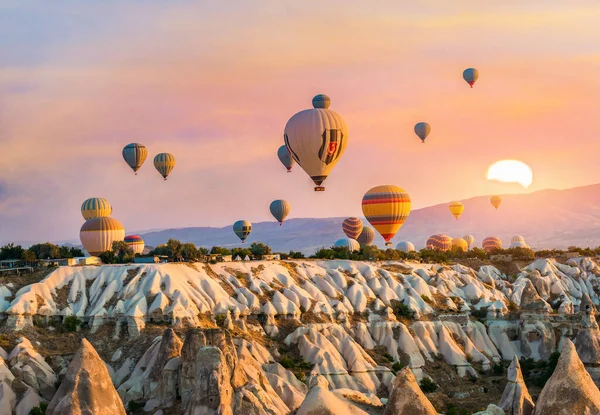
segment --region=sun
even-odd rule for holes
[[[533,174],[531,168],[526,164],[517,160],[500,160],[489,166],[487,173],[487,180],[495,180],[508,183],[520,183],[524,188],[528,188],[531,184],[533,180]]]

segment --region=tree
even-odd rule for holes
[[[14,243],[10,243],[0,248],[0,260],[15,259],[21,259],[24,251],[26,251],[19,245],[14,246]]]
[[[304,259],[305,257],[303,253],[302,252],[298,252],[290,250],[289,254],[289,258],[294,259]]]
[[[21,258],[22,260],[26,262],[33,262],[37,259],[34,253],[30,250],[26,250],[22,253]]]
[[[172,238],[170,238],[167,243],[167,249],[169,253],[168,255],[171,260],[177,260],[181,259],[182,255],[183,245],[180,241]]]
[[[197,261],[201,255],[196,247],[193,243],[185,243],[187,244],[183,244],[181,251],[181,255],[185,261]]]
[[[232,251],[231,255],[232,255],[234,259],[238,256],[242,259],[243,259],[247,256],[252,258],[253,254],[248,248],[233,248]]]
[[[135,255],[133,249],[126,242],[122,241],[114,241],[112,245],[112,251],[116,257],[116,263],[129,263],[134,261]]]
[[[260,259],[262,256],[271,254],[271,248],[267,245],[261,242],[255,242],[250,245],[250,250],[255,259]]]
[[[113,264],[117,263],[117,257],[113,251],[111,250],[112,251],[108,251],[102,252],[99,256],[99,257],[104,264]]]
[[[35,253],[36,257],[39,259],[56,259],[61,258],[60,248],[56,245],[47,242],[47,243],[36,244],[32,246],[28,249]]]
[[[209,254],[209,250],[207,248],[203,247],[199,247],[198,250],[199,255],[201,256],[205,256]]]
[[[222,255],[231,255],[232,253],[229,249],[222,247],[217,246],[213,246],[210,252],[211,254]]]

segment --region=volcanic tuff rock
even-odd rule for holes
[[[107,368],[93,347],[86,339],[82,339],[81,346],[70,363],[67,373],[54,397],[48,406],[46,415],[92,415],[101,414],[122,415],[126,414],[123,404],[112,383]]]
[[[323,376],[316,376],[311,379],[309,392],[301,406],[297,410],[295,415],[368,415],[368,413],[346,401],[329,390],[329,383]]]
[[[600,411],[600,392],[585,369],[577,353],[571,340],[565,339],[563,345],[561,355],[553,374],[545,385],[537,401],[533,415],[557,415],[590,414],[597,415]]]
[[[384,415],[419,414],[426,415],[437,415],[437,412],[431,403],[422,392],[411,370],[407,366],[397,374],[395,384],[384,412]]]
[[[525,384],[520,367],[519,361],[516,355],[508,369],[507,378],[508,376],[508,382],[504,390],[502,397],[498,406],[502,408],[506,415],[529,415],[533,412],[534,404],[532,399]]]

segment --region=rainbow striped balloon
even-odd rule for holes
[[[124,237],[124,242],[131,247],[134,252],[141,255],[143,252],[145,247],[145,243],[142,237],[138,235],[129,235]]]
[[[347,237],[355,240],[359,237],[363,229],[363,224],[360,218],[353,217],[349,217],[343,221],[342,226],[343,231]]]
[[[452,245],[452,238],[447,235],[443,234],[438,234],[430,236],[426,243],[426,247],[429,249],[433,249],[443,251],[447,251],[451,249]]]
[[[411,207],[411,202],[409,194],[403,189],[397,186],[391,185],[382,185],[371,188],[364,196],[362,202],[362,206],[363,214],[369,222],[381,235],[386,242],[386,246],[391,246],[391,240],[402,226],[410,213]]]
[[[491,237],[485,238],[482,243],[482,245],[483,249],[487,252],[493,251],[495,249],[502,249],[502,241],[497,237],[493,236]]]

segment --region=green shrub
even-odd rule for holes
[[[216,324],[220,327],[223,327],[226,317],[226,315],[221,314],[215,316],[215,320]]]
[[[433,305],[433,301],[426,295],[421,295],[421,297],[427,304],[432,305]]]
[[[75,316],[68,316],[64,318],[63,323],[63,327],[65,331],[69,332],[73,332],[77,330],[77,327],[81,325],[82,321],[80,320]]]
[[[386,352],[386,353],[383,354],[383,357],[389,362],[393,362],[394,360],[394,359],[391,354],[390,354]]]
[[[493,373],[497,375],[500,375],[504,373],[504,367],[501,363],[497,363],[492,366]]]
[[[32,408],[29,413],[29,415],[45,415],[48,405],[48,403],[42,402],[40,402],[40,405]]]
[[[429,378],[424,377],[420,382],[419,385],[422,391],[425,393],[435,392],[438,388],[438,385],[433,381]]]
[[[394,299],[391,303],[393,312],[394,314],[397,318],[401,318],[414,319],[414,313],[408,306],[401,302]]]
[[[128,414],[134,414],[138,412],[143,410],[143,408],[145,405],[146,404],[134,401],[129,401],[127,406],[127,410]]]
[[[395,374],[401,370],[404,366],[403,364],[399,362],[395,362],[392,366],[392,370],[394,374]]]

